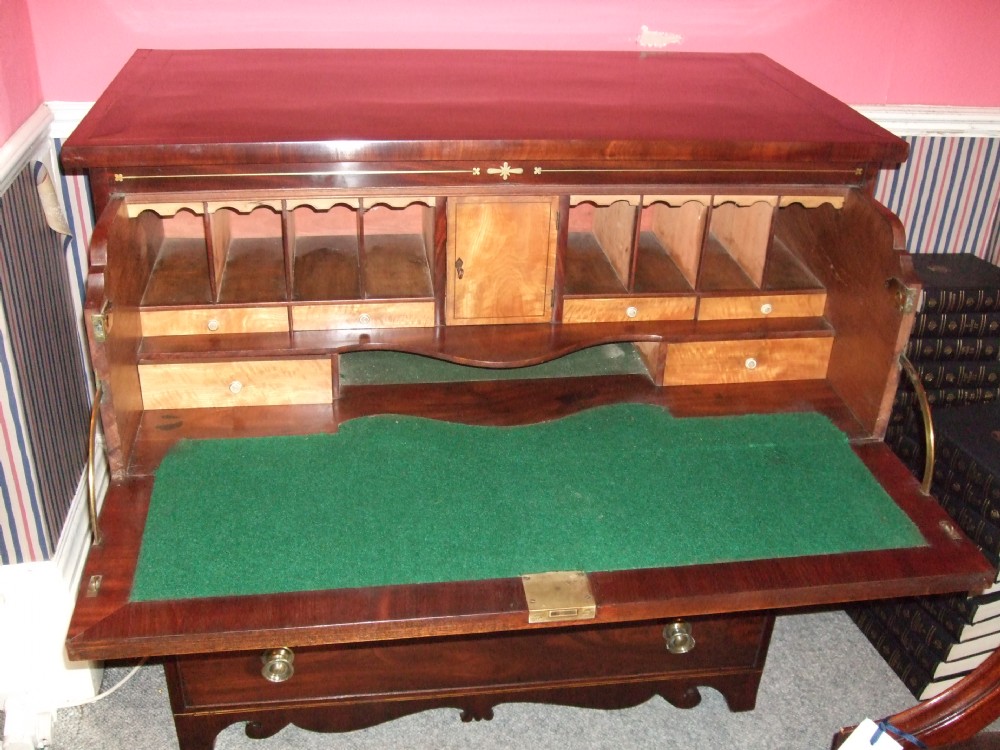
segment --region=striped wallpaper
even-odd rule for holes
[[[912,136],[905,139],[910,145],[910,158],[898,169],[883,172],[876,186],[876,197],[900,218],[907,232],[907,247],[910,252],[969,253],[998,262],[998,205],[1000,201],[1000,138],[942,137]]]
[[[0,395],[0,438],[2,442],[0,453],[0,487],[2,491],[3,509],[0,526],[0,563],[5,564],[48,559],[53,550],[38,497],[35,464],[26,436],[18,375],[13,365],[14,359],[5,311],[0,310],[0,337],[3,345],[0,371],[2,391]]]
[[[13,482],[4,481],[10,495],[10,507],[5,496],[5,516],[23,519],[15,528],[22,529],[3,556],[13,561],[48,559],[54,549],[85,465],[89,414],[89,397],[80,341],[78,319],[70,288],[65,250],[70,243],[48,226],[37,186],[48,174],[38,165],[31,165],[23,169],[0,199],[0,291],[5,317],[5,368],[13,372],[5,417],[10,426],[6,433],[18,436],[17,451],[34,459],[34,475],[12,475]],[[6,445],[7,451],[14,456],[13,444]]]
[[[911,252],[969,252],[1000,264],[1000,138],[969,138],[916,136],[906,138],[912,148],[909,160],[897,170],[884,172],[876,185],[876,197],[900,216],[906,231]],[[3,511],[0,518],[0,564],[49,559],[73,494],[66,485],[55,496],[46,498],[46,491],[39,483],[36,462],[46,465],[32,444],[22,392],[24,374],[18,369],[11,331],[17,328],[5,307],[0,305],[0,334],[3,346],[0,361],[0,477],[3,495]],[[71,235],[62,247],[68,282],[64,306],[79,323],[87,264],[84,250],[93,228],[90,195],[84,177],[63,177],[57,185],[59,198],[67,217]],[[17,192],[0,195],[0,205],[22,214],[37,212],[37,196],[33,196],[34,176],[26,175]],[[76,420],[70,428],[60,422],[47,426],[63,435],[81,429]],[[87,359],[80,336],[64,345]],[[81,403],[87,396],[74,389],[74,420],[79,419]],[[68,463],[77,464],[75,446],[66,446],[74,459]],[[14,241],[21,242],[20,230],[13,231]],[[80,374],[78,384],[83,389],[87,380]]]

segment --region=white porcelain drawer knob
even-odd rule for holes
[[[752,357],[748,357],[745,361],[745,368],[748,370],[753,370],[757,368],[758,364],[757,360]]]
[[[626,316],[631,319],[637,317],[639,311],[636,306],[629,306],[626,310]]]
[[[366,313],[362,313],[359,317],[359,322],[363,325],[369,325],[372,321],[370,314]]]
[[[770,315],[773,311],[773,305],[770,303],[763,303],[760,308],[760,312],[764,315]]]
[[[212,332],[218,331],[220,327],[220,324],[218,320],[213,318],[207,321],[207,329]]]
[[[243,388],[243,384],[237,380],[233,380],[229,385],[229,391],[233,394],[239,394]]]

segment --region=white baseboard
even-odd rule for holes
[[[30,116],[6,142],[0,145],[0,194],[3,194],[21,171],[37,154],[46,152],[50,146],[49,126],[53,119],[51,111],[43,104]]]
[[[97,694],[103,674],[103,665],[87,662],[68,662],[65,655],[64,643],[90,541],[87,483],[83,475],[73,499],[53,556],[47,561],[0,566],[0,647],[4,656],[0,677],[0,702],[5,712],[3,748],[31,748],[42,745],[50,734],[57,709],[86,701]],[[33,161],[42,161],[50,171],[56,168],[52,130],[70,117],[75,127],[83,113],[80,108],[64,109],[58,122],[48,107],[42,104],[0,149],[0,194]],[[103,497],[107,484],[107,472],[102,464],[97,469],[98,497]]]
[[[52,115],[52,120],[50,126],[50,134],[52,138],[64,139],[69,136],[93,105],[93,102],[48,101],[45,105]]]
[[[1000,108],[961,107],[917,105],[854,106],[859,112],[896,135],[901,136],[939,136],[1000,138]]]
[[[4,668],[0,672],[0,700],[5,710],[4,749],[39,746],[45,731],[51,732],[57,709],[86,701],[97,694],[103,674],[103,665],[91,662],[69,662],[65,655],[64,643],[90,541],[87,483],[84,475],[77,490],[53,558],[49,561],[0,566],[0,649],[4,654]],[[108,482],[106,469],[99,464],[95,484],[99,497],[103,497]]]

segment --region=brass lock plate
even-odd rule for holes
[[[521,577],[529,612],[528,623],[559,622],[594,619],[596,615],[596,603],[586,574],[581,571],[560,571],[541,573],[527,574]]]

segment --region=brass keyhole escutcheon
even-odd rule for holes
[[[683,621],[679,621],[667,624],[663,631],[663,635],[666,645],[667,650],[672,654],[684,654],[693,650],[696,644],[695,639],[692,634],[692,629],[690,623]]]
[[[261,672],[262,676],[270,682],[279,683],[289,680],[294,675],[294,654],[290,648],[283,647],[266,651],[262,654],[261,659],[263,666]]]
[[[461,280],[464,276],[464,269],[463,260],[459,257],[455,262],[455,266],[457,278]]]

